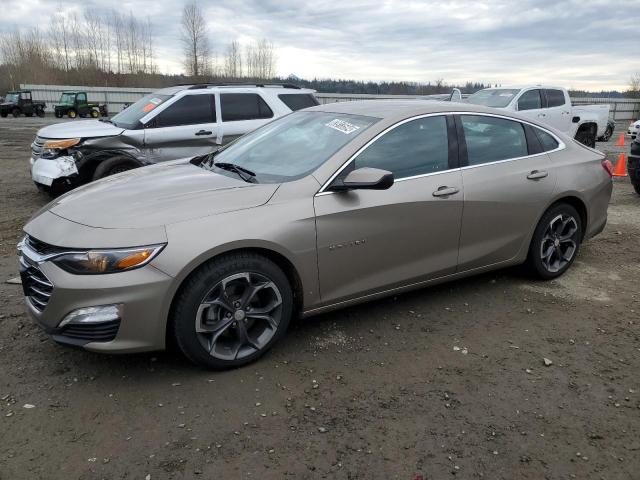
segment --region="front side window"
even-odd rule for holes
[[[140,119],[144,117],[149,113],[172,97],[172,95],[150,94],[147,95],[119,113],[112,118],[112,123],[119,128],[131,129],[140,128]]]
[[[481,90],[468,97],[466,101],[472,104],[481,105],[496,108],[503,108],[509,105],[513,99],[520,91],[519,89],[508,89],[487,89]]]
[[[311,94],[281,94],[277,96],[290,110],[295,111],[306,108],[314,106],[319,105],[319,103],[315,97]]]
[[[554,150],[559,147],[559,143],[553,136],[546,132],[538,128],[532,127],[536,135],[542,146],[543,151],[546,152]]]
[[[565,104],[565,96],[563,91],[555,89],[547,89],[545,92],[547,98],[548,108],[561,106]]]
[[[518,110],[520,111],[536,109],[542,109],[542,104],[541,93],[539,89],[531,90],[526,92],[519,98],[518,103]]]
[[[63,93],[61,96],[59,103],[65,105],[73,105],[75,101],[75,94],[73,93]]]
[[[528,155],[527,143],[524,129],[521,123],[501,118],[477,115],[462,115],[461,118],[466,142],[468,161],[468,165],[476,165],[514,158],[522,157]]]
[[[220,94],[222,122],[273,118],[273,112],[259,94],[237,93]]]
[[[82,93],[80,93],[77,95],[77,99],[78,103],[86,103],[87,101],[86,94]]]
[[[340,149],[353,140],[379,119],[366,116],[324,112],[308,112],[300,111],[280,118],[252,132],[241,137],[217,153],[213,158],[214,162],[232,163],[256,173],[256,180],[261,183],[280,183],[300,178],[314,171]],[[214,165],[207,164],[218,172]],[[222,174],[226,174],[225,170],[218,170]]]
[[[154,126],[159,127],[169,127],[173,126],[215,123],[215,99],[214,95],[207,95],[199,94],[197,95],[187,95],[180,98],[157,115],[154,120]]]
[[[397,179],[441,171],[448,169],[448,141],[446,116],[435,116],[417,119],[405,123],[389,131],[360,153],[355,160],[355,168],[368,167],[382,169],[392,172]]]

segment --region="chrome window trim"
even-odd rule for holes
[[[388,127],[370,140],[345,161],[341,167],[325,182],[314,196],[319,196],[337,193],[332,191],[325,191],[328,187],[342,171],[363,152],[367,148],[379,138],[397,127],[411,121],[433,116],[464,115],[483,116],[499,118],[529,125],[534,128],[537,128],[552,136],[558,143],[558,147],[553,150],[524,156],[505,159],[475,165],[471,165],[418,175],[394,179],[394,183],[455,171],[459,171],[467,169],[519,160],[527,158],[532,158],[561,151],[566,148],[566,144],[556,135],[552,131],[523,119],[514,118],[509,116],[491,113],[466,111],[452,111],[450,112],[441,112],[419,115],[405,119]]]

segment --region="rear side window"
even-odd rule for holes
[[[466,142],[468,161],[468,165],[476,165],[514,158],[522,157],[528,155],[527,143],[524,129],[521,123],[501,118],[475,115],[462,115],[461,118]]]
[[[222,121],[234,121],[260,119],[273,118],[273,112],[262,98],[258,94],[240,93],[229,93],[220,95]]]
[[[558,148],[559,144],[555,138],[551,135],[544,131],[537,128],[533,128],[534,131],[542,146],[543,151],[546,152],[554,150]]]
[[[363,151],[355,160],[355,168],[370,167],[391,171],[396,179],[441,171],[448,169],[448,141],[446,120],[444,116],[422,118],[405,123],[386,133]]]
[[[561,106],[565,104],[565,97],[563,91],[554,89],[546,89],[545,92],[547,99],[547,103],[549,108],[554,107]]]
[[[309,94],[281,94],[277,96],[290,110],[295,111],[306,108],[314,106],[319,105],[319,103],[313,95]]]
[[[210,123],[215,123],[215,97],[212,95],[187,95],[179,99],[156,116],[154,125],[157,127],[164,127]]]
[[[530,90],[526,92],[522,95],[518,101],[518,110],[521,111],[535,109],[542,109],[542,103],[541,94],[540,90],[536,89],[537,90]]]

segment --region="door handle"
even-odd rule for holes
[[[212,133],[212,131],[209,131],[201,130],[195,133],[196,136],[211,135]]]
[[[449,196],[455,194],[459,192],[459,189],[454,187],[441,186],[435,191],[431,194],[435,197],[442,197]]]
[[[528,176],[527,174],[527,179],[534,180],[536,180],[544,178],[548,176],[548,172],[546,171],[533,170]]]

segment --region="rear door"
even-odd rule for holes
[[[534,131],[534,127],[504,117],[474,114],[456,116],[459,137],[464,139],[464,147],[461,151],[462,179],[464,186],[464,209],[460,239],[459,271],[466,271],[511,260],[528,247],[527,241],[555,188],[556,175],[549,158]]]
[[[339,174],[339,179],[355,168],[372,167],[394,172],[395,184],[387,190],[355,190],[343,192],[325,192],[317,194],[314,200],[316,214],[318,261],[322,301],[330,303],[395,287],[451,274],[456,270],[463,195],[461,173],[458,167],[453,118],[441,115],[423,117],[400,123],[381,135],[360,152]]]
[[[234,140],[240,136],[252,131],[268,122],[274,117],[274,113],[263,98],[257,93],[220,93],[220,104],[222,135],[222,143],[226,144]]]
[[[547,108],[547,119],[546,123],[555,128],[563,132],[569,132],[572,126],[571,121],[572,117],[570,101],[565,94],[565,91],[560,89],[545,89],[544,92],[546,98]]]
[[[145,136],[144,147],[148,161],[153,163],[163,161],[197,156],[213,152],[218,148],[217,141],[217,133],[215,95],[211,93],[194,93],[180,97],[161,111],[147,123],[144,130]]]

